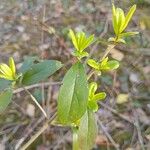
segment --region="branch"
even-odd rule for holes
[[[24,86],[24,89],[29,95],[33,101],[39,108],[42,112],[47,119],[48,117],[45,111],[44,110],[35,98]]]
[[[41,127],[37,133],[33,135],[29,141],[20,148],[20,150],[26,150],[38,137],[48,128],[50,123],[56,118],[56,112],[49,120],[45,122],[43,126]]]
[[[63,83],[61,82],[44,82],[46,83],[41,83],[35,84],[28,86],[24,87],[28,90],[34,88],[39,87],[43,84],[45,86],[55,85],[59,85]],[[19,88],[13,91],[15,92],[12,93],[16,94],[21,92],[25,90],[24,88]]]

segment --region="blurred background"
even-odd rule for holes
[[[60,84],[66,71],[75,60],[71,54],[73,47],[68,36],[68,29],[71,28],[76,31],[84,31],[88,34],[94,34],[99,41],[88,49],[92,58],[99,59],[103,54],[108,44],[107,40],[114,35],[111,20],[111,0],[24,0],[0,0],[0,62],[7,62],[9,57],[13,56],[18,68],[21,66],[23,59],[29,56],[36,56],[42,59],[55,59],[61,61],[65,66],[48,80],[36,85],[30,86],[29,89],[43,107],[49,116],[55,111],[57,104],[57,97]],[[93,150],[113,150],[117,149],[124,150],[150,150],[150,0],[114,0],[116,7],[121,7],[126,13],[133,4],[137,4],[137,10],[133,18],[128,27],[127,31],[140,31],[139,35],[125,39],[127,43],[126,45],[122,44],[117,45],[109,54],[110,58],[120,61],[120,68],[116,71],[104,73],[101,77],[93,76],[93,80],[97,81],[100,84],[99,91],[106,91],[107,97],[104,101],[100,103],[100,108],[97,114],[99,132]],[[32,102],[30,98],[24,91],[16,89],[13,101],[4,113],[0,115],[0,150],[11,150],[18,149],[30,139],[42,126],[45,120],[41,112]],[[32,150],[71,150],[72,140],[71,131],[66,127],[61,127],[51,126],[27,149]]]

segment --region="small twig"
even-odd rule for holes
[[[96,71],[91,71],[88,76],[87,79],[88,81],[90,79],[95,72]]]
[[[99,118],[98,121],[98,122],[101,127],[101,128],[107,137],[114,146],[116,149],[117,150],[119,150],[119,144],[116,143],[110,135],[105,128],[105,127],[101,121],[100,120]]]
[[[108,46],[101,60],[101,61],[106,58],[106,57],[109,53],[115,46],[114,44],[110,44],[112,45],[108,45]]]
[[[61,82],[44,82],[46,83],[40,83],[28,86],[24,87],[28,90],[34,88],[41,87],[42,85],[43,84],[45,86],[55,85],[59,84],[58,85],[63,83]],[[16,94],[21,92],[24,91],[24,88],[20,88],[13,91],[15,92],[12,93]]]
[[[38,137],[48,128],[50,123],[55,119],[56,115],[56,112],[51,118],[44,123],[44,124],[35,135],[33,135],[29,141],[24,145],[19,149],[21,150],[26,150]]]
[[[41,118],[36,121],[34,125],[30,124],[27,128],[28,128],[28,132],[18,141],[15,147],[15,150],[18,150],[22,144],[29,136],[39,124],[40,124],[44,121],[45,117],[42,116]],[[25,128],[25,130],[26,130],[26,129]]]
[[[34,102],[39,108],[42,112],[47,119],[48,117],[46,113],[44,110],[35,98],[24,86],[24,89],[29,95]]]
[[[24,146],[20,148],[20,150],[24,150],[28,148],[26,147],[29,147],[39,136],[40,135],[48,128],[48,123],[46,123],[46,125],[45,123],[43,127],[42,125],[42,127],[35,135],[31,137],[31,140],[27,142]]]
[[[142,136],[140,127],[137,114],[133,108],[133,112],[135,120],[135,126],[137,130],[138,138],[141,146],[141,150],[145,150],[143,141],[143,137]]]

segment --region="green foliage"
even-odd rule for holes
[[[119,62],[116,60],[112,60],[108,61],[108,57],[104,58],[102,61],[98,62],[94,61],[96,60],[90,59],[89,59],[87,63],[89,63],[87,64],[96,70],[99,71],[105,71],[114,70],[118,68],[119,66]]]
[[[84,101],[82,97],[78,96],[82,88],[82,92],[85,93],[84,91],[85,87],[80,86],[76,89],[75,83],[79,84],[76,80],[77,76],[81,79],[80,75],[82,76],[81,74],[76,75],[76,71],[73,72],[74,69],[76,64],[72,66],[72,67],[67,73],[64,78],[62,87],[61,87],[59,95],[58,104],[58,116],[60,123],[69,125],[68,124],[77,126],[79,128],[78,132],[74,133],[73,138],[74,142],[73,146],[74,150],[78,149],[87,150],[91,149],[93,147],[94,141],[96,137],[97,131],[97,125],[95,120],[94,111],[95,113],[98,109],[98,105],[96,101],[105,99],[107,93],[103,92],[96,93],[97,87],[97,83],[93,82],[89,84],[88,100],[87,104],[88,105],[84,104],[85,107],[81,107],[83,106],[78,103]],[[132,36],[139,33],[137,32],[124,32],[136,9],[136,5],[133,5],[130,9],[126,16],[125,16],[124,12],[121,8],[117,8],[116,9],[114,5],[112,7],[113,17],[112,21],[115,34],[115,37],[111,37],[108,41],[113,42],[115,43],[111,46],[108,46],[108,47],[104,55],[100,61],[96,61],[93,59],[88,59],[87,64],[95,70],[98,75],[101,75],[103,71],[108,71],[117,69],[119,66],[119,62],[116,60],[109,60],[107,56],[110,50],[114,47],[116,43],[126,43],[124,39],[122,38],[130,36]],[[71,29],[69,33],[69,34],[72,40],[72,42],[75,48],[73,55],[79,59],[79,60],[84,57],[88,57],[88,53],[84,50],[94,41],[94,36],[92,35],[87,38],[84,32],[80,32],[75,34]],[[88,79],[92,76],[90,75],[89,75]],[[77,139],[78,137],[78,143],[76,143]],[[70,92],[67,92],[69,88]],[[80,112],[80,111],[84,109],[84,111]],[[80,83],[82,83],[81,81],[80,79]],[[84,114],[83,116],[83,112],[85,112]]]
[[[88,150],[92,149],[93,145],[94,145],[97,134],[97,123],[95,118],[95,114],[90,110],[87,110],[86,112],[81,119],[79,126],[78,136],[79,148],[82,150]]]
[[[102,100],[105,99],[106,95],[106,93],[105,92],[101,92],[96,94],[95,93],[97,89],[97,83],[95,82],[93,82],[89,84],[89,91],[88,104],[88,108],[94,111],[95,113],[98,109],[98,105],[97,102],[98,100]]]
[[[63,85],[62,85],[59,93],[58,102],[58,119],[60,123],[65,124],[69,124],[74,123],[80,119],[85,112],[87,107],[88,95],[88,89],[87,78],[84,67],[80,62],[78,62],[72,66],[66,74],[63,80]]]
[[[135,35],[139,33],[140,32],[124,32],[126,33],[122,33],[118,36],[121,38],[124,37],[127,37]]]
[[[96,93],[98,86],[96,82],[91,82],[89,85],[88,80],[90,80],[91,74],[87,76],[85,68],[83,62],[82,64],[81,58],[89,56],[88,52],[84,51],[94,42],[94,34],[87,37],[84,32],[75,33],[70,29],[69,34],[75,49],[73,54],[79,60],[74,64],[71,67],[67,72],[63,80],[59,93],[58,99],[57,120],[59,124],[64,125],[70,126],[73,130],[73,146],[74,150],[79,150],[77,149],[86,150],[90,150],[93,146],[95,139],[97,135],[97,125],[95,117],[95,113],[98,109],[97,101],[105,99],[107,93],[103,92]],[[53,74],[62,67],[61,62],[54,60],[45,60],[41,61],[36,57],[27,57],[24,61],[17,74],[15,64],[13,58],[9,58],[9,65],[5,64],[4,63],[0,64],[0,112],[4,111],[5,109],[11,101],[13,94],[13,89],[17,87],[34,84],[44,80]],[[100,61],[96,61],[93,59],[88,59],[87,64],[95,71],[91,72],[97,73],[98,76],[103,75],[103,71],[107,71],[117,69],[119,66],[119,62],[116,60],[109,60],[107,56],[111,49],[115,47],[118,42],[125,43],[123,38],[137,34],[139,32],[124,32],[136,9],[136,5],[132,6],[126,16],[125,15],[123,10],[119,8],[116,8],[113,4],[112,9],[113,16],[112,21],[115,34],[115,37],[109,38],[109,41],[114,42],[114,44],[109,45]],[[48,118],[46,113],[32,94],[25,88],[24,89],[29,95],[45,116],[47,118]],[[111,81],[108,75],[101,76],[102,81],[107,83]],[[38,90],[35,94],[39,97],[40,93]]]
[[[122,38],[126,36],[129,36],[134,35],[139,33],[137,32],[124,32],[124,30],[128,27],[126,26],[130,23],[129,22],[131,19],[136,9],[136,5],[133,5],[130,9],[126,16],[125,17],[124,11],[120,8],[115,8],[114,4],[112,4],[112,22],[114,30],[116,36],[114,39],[113,37],[109,38],[108,42],[109,41],[114,42],[118,42],[125,43],[125,42]]]
[[[13,94],[12,89],[8,89],[6,90],[1,93],[0,94],[0,112],[3,112],[11,101],[12,97]]]
[[[0,78],[2,78],[8,80],[16,80],[17,74],[16,76],[16,71],[15,64],[13,58],[10,58],[9,61],[9,67],[8,65],[3,63],[1,64],[0,65]]]
[[[33,66],[35,61],[39,61],[39,58],[37,57],[26,57],[20,69],[18,70],[23,74],[25,74],[32,66],[32,64]]]
[[[75,50],[73,54],[75,56],[79,59],[83,58],[84,57],[88,56],[88,53],[84,51],[84,50],[94,42],[94,35],[92,35],[88,37],[87,38],[84,32],[80,32],[76,34],[70,29],[69,34],[70,37],[75,48]]]
[[[23,65],[22,66],[18,75],[16,73],[16,69],[15,64],[13,58],[10,58],[9,61],[9,66],[5,64],[0,64],[0,110],[4,110],[10,102],[11,100],[13,88],[18,86],[18,82],[20,85],[20,81],[23,85],[28,85],[36,83],[45,79],[54,73],[59,69],[63,66],[62,65],[59,61],[51,60],[45,60],[36,64],[34,64],[34,61],[38,59],[34,58],[30,58],[24,61]]]
[[[23,75],[22,82],[23,85],[28,85],[37,83],[45,79],[54,73],[62,67],[62,65],[59,61],[51,60],[45,60],[45,61],[32,65],[30,69]]]

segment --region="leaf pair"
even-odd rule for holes
[[[75,33],[77,34],[75,34],[70,28],[69,33],[69,35],[75,48],[74,55],[79,58],[81,59],[82,58],[89,55],[88,54],[88,53],[84,51],[84,50],[94,42],[94,35],[92,35],[88,37],[87,38],[84,32]]]
[[[89,63],[87,64],[96,70],[99,71],[103,71],[104,69],[104,71],[117,69],[119,66],[119,62],[115,60],[112,60],[108,61],[108,57],[106,57],[106,58],[101,61],[102,62],[97,62],[94,60],[93,59],[89,59],[87,63]]]
[[[97,102],[98,100],[102,100],[105,99],[106,95],[106,93],[105,92],[101,92],[96,94],[95,93],[97,89],[97,83],[93,82],[89,84],[89,91],[88,104],[88,108],[89,108],[95,112],[98,110],[98,106]]]
[[[13,80],[11,81],[16,80],[17,75],[16,74],[16,69],[14,61],[12,57],[9,59],[9,67],[8,65],[3,63],[1,64],[0,65],[0,78],[2,78],[8,80]]]

